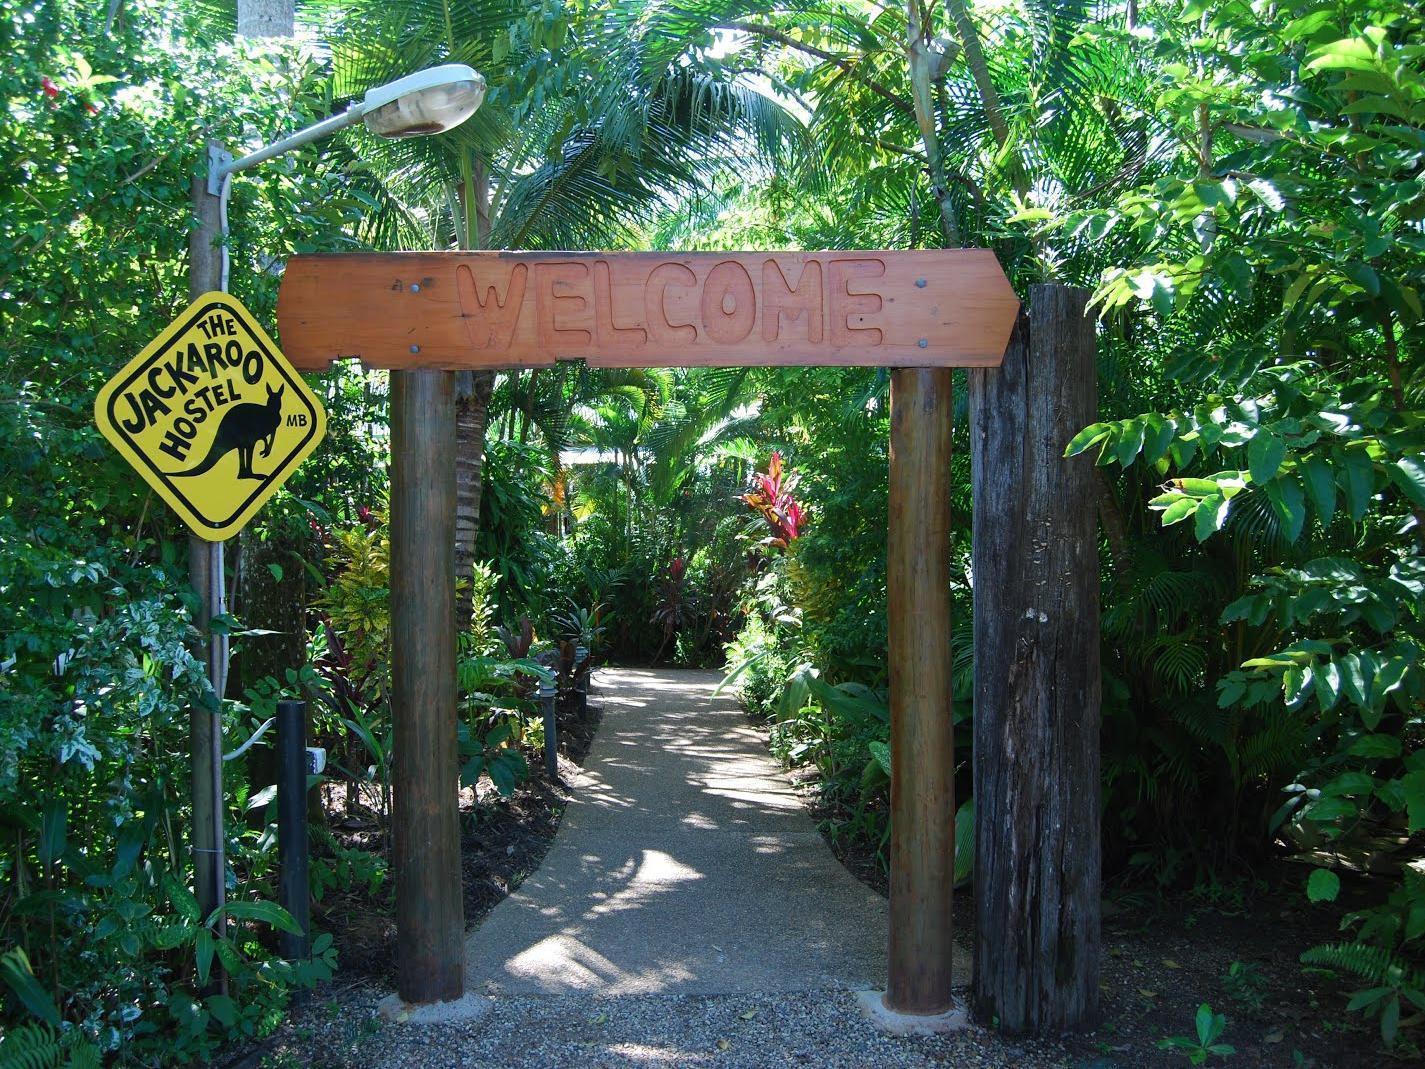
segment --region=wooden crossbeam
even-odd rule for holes
[[[1020,306],[992,251],[966,249],[868,252],[554,253],[449,252],[310,255],[291,258],[281,286],[278,315],[283,351],[297,368],[319,371],[337,359],[356,358],[372,368],[490,369],[543,366],[580,357],[593,366],[636,367],[664,366],[847,365],[900,367],[999,366]]]

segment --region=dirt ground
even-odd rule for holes
[[[539,866],[552,841],[568,798],[567,774],[554,784],[545,779],[538,755],[530,755],[533,774],[517,787],[511,797],[502,799],[488,782],[482,785],[477,806],[474,791],[462,790],[462,854],[465,920],[468,927],[478,924],[490,910]],[[329,892],[313,911],[317,928],[332,932],[339,952],[341,984],[364,980],[394,985],[395,922],[388,881],[383,893],[373,897],[359,888],[339,893]],[[585,716],[579,717],[571,707],[559,710],[560,768],[581,764],[597,730],[600,712],[592,702]],[[371,816],[332,812],[328,821],[341,845],[373,849],[378,826]]]
[[[1407,1042],[1385,1051],[1375,1024],[1345,1010],[1351,994],[1360,984],[1299,964],[1302,950],[1339,939],[1341,916],[1380,898],[1384,891],[1369,878],[1343,878],[1342,896],[1336,903],[1309,905],[1303,890],[1310,867],[1281,860],[1230,884],[1199,892],[1160,896],[1110,887],[1103,906],[1102,1019],[1098,1028],[1061,1039],[1075,1069],[1148,1069],[1189,1065],[1184,1054],[1158,1049],[1158,1041],[1171,1036],[1195,1037],[1194,1018],[1202,1002],[1227,1018],[1221,1041],[1236,1048],[1233,1056],[1209,1059],[1208,1065],[1305,1069],[1351,1069],[1425,1064],[1421,1051]],[[864,843],[840,841],[828,835],[828,844],[853,873],[884,895],[888,883],[882,861]],[[955,897],[955,921],[961,943],[974,941],[973,890],[967,887]],[[813,783],[792,775],[825,834],[834,814],[817,801]]]

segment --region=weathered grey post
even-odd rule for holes
[[[456,1000],[463,994],[463,914],[458,801],[455,644],[454,500],[455,488],[454,372],[423,369],[391,373],[392,468],[391,489],[391,585],[394,869],[396,894],[398,994],[406,1004]]]
[[[190,533],[188,540],[190,583],[201,599],[197,622],[203,641],[208,676],[217,704],[216,708],[197,706],[190,710],[190,740],[192,799],[192,843],[194,866],[194,893],[204,920],[225,902],[225,839],[223,830],[222,741],[221,705],[226,687],[227,661],[227,637],[210,629],[212,619],[226,612],[223,542],[210,542]],[[189,296],[193,301],[207,292],[225,290],[224,250],[217,244],[223,231],[221,197],[210,192],[206,173],[199,173],[192,182],[191,202],[197,224],[189,235]],[[216,971],[216,987],[226,983],[220,966]],[[218,932],[225,931],[225,920],[218,920]]]
[[[975,677],[974,749],[976,946],[973,1005],[978,1016],[1011,1033],[1050,1034],[1087,1023],[1097,1015],[1100,941],[1100,730],[1099,581],[1093,459],[1064,459],[1064,448],[1073,435],[1096,418],[1095,336],[1085,291],[1057,285],[1033,286],[1001,368],[969,371],[972,466]]]
[[[887,565],[891,739],[891,826],[889,960],[885,1008],[898,1013],[932,1017],[951,1010],[952,902],[954,852],[953,742],[951,720],[950,554],[951,368],[901,368],[892,371],[888,555]]]

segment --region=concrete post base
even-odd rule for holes
[[[968,1012],[964,1006],[957,1003],[941,1014],[931,1015],[906,1014],[889,1009],[884,1003],[884,992],[876,990],[864,990],[855,992],[858,1007],[863,1016],[882,1031],[895,1036],[922,1036],[940,1034],[967,1029],[970,1024]]]
[[[412,1004],[405,1003],[398,995],[393,993],[382,999],[377,1006],[377,1014],[384,1021],[391,1023],[422,1025],[466,1024],[478,1022],[488,1016],[493,1007],[491,1000],[485,997],[469,993],[456,1000],[432,1003]]]

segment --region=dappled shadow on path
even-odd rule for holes
[[[795,990],[832,985],[875,985],[884,966],[884,902],[848,874],[827,850],[795,794],[730,696],[712,697],[719,677],[712,673],[621,669],[601,671],[597,679],[603,722],[553,847],[539,870],[471,935],[467,949],[468,978],[476,990],[621,993]]]

